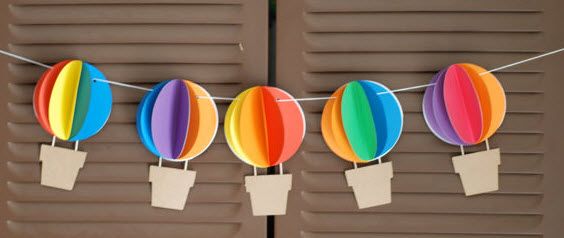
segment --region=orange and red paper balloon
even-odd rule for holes
[[[108,83],[101,81],[96,81],[96,79],[105,80],[105,76],[96,68],[88,63],[78,60],[66,60],[56,64],[50,69],[44,72],[37,84],[34,91],[33,106],[36,117],[44,130],[62,140],[71,141],[84,140],[98,133],[106,123],[111,112],[112,104],[112,94]]]
[[[501,125],[506,111],[506,100],[504,91],[500,83],[493,75],[477,65],[464,63],[452,65],[442,70],[434,76],[431,83],[435,84],[426,89],[423,101],[423,112],[426,123],[436,136],[447,143],[455,145],[473,145],[482,142],[493,135]]]
[[[291,95],[280,89],[272,87],[262,86],[257,86],[246,90],[237,96],[229,107],[225,117],[224,126],[225,135],[230,148],[237,157],[250,165],[263,168],[277,165],[286,161],[292,157],[298,149],[303,140],[305,133],[305,122],[303,112],[299,104],[295,101],[289,101],[279,102],[278,99],[294,99]]]

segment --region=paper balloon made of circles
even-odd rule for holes
[[[215,104],[206,90],[200,86],[188,80],[180,80],[176,79],[162,82],[153,87],[152,91],[147,93],[140,102],[137,113],[137,129],[141,140],[145,147],[154,154],[167,160],[176,161],[185,161],[193,158],[204,152],[211,144],[216,134],[218,125],[218,112]]]
[[[442,70],[434,76],[431,83],[435,85],[426,88],[423,101],[423,113],[427,125],[436,136],[447,143],[455,145],[473,145],[481,142],[492,136],[501,125],[506,111],[506,100],[504,91],[498,80],[484,69],[476,65],[463,63],[452,65]]]
[[[241,160],[253,166],[263,168],[277,165],[286,161],[295,154],[302,142],[305,134],[305,121],[303,112],[299,104],[295,101],[277,101],[277,99],[294,99],[290,94],[278,88],[262,86],[257,86],[246,90],[237,96],[228,109],[224,123],[224,129],[227,142],[233,153]]]
[[[321,126],[322,135],[329,148],[342,159],[357,163],[366,163],[380,158],[389,152],[399,140],[403,124],[403,114],[401,106],[394,93],[380,83],[364,80],[348,82],[334,92],[331,99],[327,101],[322,113]]]
[[[62,140],[69,141],[75,141],[87,139],[99,132],[106,123],[110,115],[112,106],[112,93],[108,83],[100,81],[95,81],[95,79],[106,80],[105,76],[96,68],[90,64],[79,60],[67,60],[58,63],[43,73],[34,90],[33,102],[33,106],[36,117],[44,130]]]

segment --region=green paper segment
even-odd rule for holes
[[[83,65],[80,76],[77,95],[75,108],[71,130],[71,133],[69,138],[73,138],[81,129],[85,120],[88,111],[91,98],[91,83],[90,79],[91,77],[87,67]]]
[[[345,89],[343,94],[341,111],[344,130],[352,149],[361,160],[373,160],[377,149],[377,141],[376,130],[372,115],[370,104],[361,84],[357,82],[351,82]]]

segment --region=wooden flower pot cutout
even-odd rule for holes
[[[147,149],[159,158],[159,166],[150,166],[149,179],[152,185],[152,206],[157,207],[178,210],[184,209],[190,189],[194,184],[196,172],[188,170],[188,161],[203,153],[211,144],[216,134],[218,125],[218,115],[216,105],[206,90],[200,86],[190,81],[177,79],[165,81],[157,85],[143,97],[138,108],[137,117],[137,130],[142,142]],[[174,162],[184,162],[184,169],[166,168],[161,166],[163,159]]]
[[[341,158],[355,164],[355,169],[344,172],[348,185],[352,187],[359,208],[365,208],[391,203],[391,179],[393,175],[391,162],[382,163],[381,158],[391,150],[400,138],[403,121],[403,113],[398,100],[388,88],[376,82],[362,80],[350,82],[339,88],[326,103],[322,115],[321,128],[324,140],[330,149]],[[379,160],[379,164],[356,168],[357,163],[366,163]]]
[[[242,161],[255,167],[255,176],[245,176],[246,191],[250,194],[252,208],[254,216],[275,215],[284,215],[286,211],[286,206],[288,191],[292,188],[290,174],[256,176],[256,168],[266,168],[272,166],[281,165],[295,154],[302,142],[305,134],[305,120],[302,109],[290,94],[278,88],[262,86],[257,86],[246,90],[237,96],[229,107],[225,117],[224,128],[226,139],[231,150]]]
[[[83,168],[87,154],[88,153],[69,149],[46,145],[41,145],[39,159],[41,162],[41,185],[66,190],[72,190],[73,188],[80,169]]]
[[[283,174],[281,175],[269,175],[247,176],[245,178],[245,184],[246,190],[250,195],[252,210],[254,216],[279,215],[285,215],[286,211],[288,194],[292,186],[292,174]]]
[[[494,149],[452,157],[455,172],[460,175],[460,177],[463,187],[466,196],[470,196],[485,193],[496,191],[499,189],[498,177],[498,168],[501,162],[500,157],[500,149]]]
[[[432,86],[428,87],[425,92],[423,102],[423,110],[425,121],[433,133],[440,139],[449,144],[460,146],[463,155],[452,158],[455,170],[460,176],[467,196],[494,191],[498,189],[498,167],[500,163],[500,154],[499,149],[490,150],[488,140],[502,124],[506,110],[506,100],[504,91],[500,83],[493,75],[477,65],[463,63],[452,65],[442,70],[434,76],[431,82]],[[487,151],[464,155],[464,146],[476,145],[485,141]]]
[[[391,203],[391,181],[393,174],[392,162],[386,162],[381,164],[371,165],[364,167],[345,171],[345,174],[348,186],[352,187],[358,206],[360,209],[372,207]]]
[[[78,141],[86,139],[98,133],[106,123],[111,113],[112,101],[112,94],[108,83],[99,80],[105,80],[104,75],[92,65],[79,60],[67,60],[56,64],[51,68],[45,71],[35,87],[33,99],[33,106],[35,115],[43,129],[54,137],[51,146],[41,145],[39,159],[42,164],[41,185],[67,190],[72,190],[79,171],[84,165],[87,153],[78,151]],[[75,150],[55,147],[56,138],[66,141],[75,142]]]
[[[188,195],[190,190],[193,186],[195,181],[196,173],[195,171],[177,169],[158,166],[150,166],[149,179],[152,185],[151,200],[151,206],[156,207],[178,210],[184,210]]]

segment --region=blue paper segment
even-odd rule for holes
[[[359,82],[363,88],[370,104],[370,109],[372,113],[375,125],[377,129],[377,141],[379,141],[375,158],[379,158],[388,153],[392,149],[399,139],[403,124],[403,114],[400,103],[391,91],[381,84],[376,82],[365,80],[360,80]]]
[[[154,86],[152,91],[146,94],[142,99],[138,107],[136,118],[138,119],[136,125],[141,141],[149,151],[156,155],[160,157],[161,155],[158,151],[153,141],[151,133],[151,119],[153,110],[153,106],[156,100],[158,95],[161,90],[170,80],[166,80]]]
[[[93,81],[96,79],[100,79],[104,80],[106,79],[103,73],[89,63],[83,62],[83,66],[80,81],[81,85],[84,82],[88,84],[83,87],[79,86],[79,90],[90,90],[89,97],[88,108],[86,111],[86,115],[78,132],[68,140],[71,141],[84,140],[99,132],[108,120],[112,109],[112,93],[109,84],[105,82]],[[78,100],[82,100],[79,97]]]

